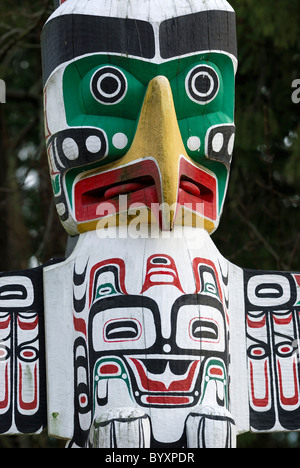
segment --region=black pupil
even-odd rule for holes
[[[167,259],[163,258],[159,258],[161,257],[158,258],[154,258],[152,261],[152,263],[157,264],[166,264],[168,263]]]
[[[118,87],[118,82],[116,78],[114,77],[106,77],[102,80],[101,85],[101,90],[105,93],[109,95],[114,93],[117,91]]]
[[[195,82],[195,86],[198,92],[202,94],[207,94],[209,90],[211,85],[211,81],[208,75],[201,74],[196,78]]]

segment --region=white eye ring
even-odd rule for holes
[[[121,70],[115,67],[109,66],[104,66],[95,72],[92,77],[90,83],[90,89],[92,94],[96,100],[102,104],[107,105],[113,105],[118,103],[123,100],[126,95],[128,87],[127,79]]]
[[[99,77],[97,84],[97,89],[99,93],[100,94],[106,98],[111,99],[112,99],[118,95],[121,89],[122,84],[121,83],[120,79],[115,74],[109,73],[105,73]],[[116,85],[116,89],[114,92],[110,92],[108,93],[104,91],[105,87],[103,86],[103,82],[104,80],[108,80],[115,81]]]
[[[188,74],[185,81],[185,85],[186,91],[190,99],[195,102],[201,105],[207,104],[214,100],[217,95],[219,91],[220,85],[220,81],[217,72],[211,66],[205,65],[196,65]]]

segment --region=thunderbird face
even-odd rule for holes
[[[234,81],[237,62],[236,55],[235,14],[226,1],[202,3],[194,1],[178,15],[173,2],[134,2],[130,2],[130,7],[103,2],[91,0],[84,6],[77,0],[68,0],[56,11],[45,25],[42,36],[46,141],[52,182],[58,212],[65,229],[72,235],[97,228],[101,219],[114,219],[120,224],[130,222],[128,214],[131,205],[145,214],[144,220],[148,223],[152,214],[163,230],[169,230],[176,224],[202,225],[210,234],[216,229],[221,215],[226,192],[235,136],[234,115]]]
[[[106,426],[110,422],[102,416],[114,408],[135,408],[150,418],[154,445],[170,443],[169,447],[184,447],[186,421],[189,416],[208,407],[224,422],[230,411],[230,379],[229,328],[230,322],[227,290],[228,270],[221,257],[216,256],[213,260],[196,256],[185,248],[179,249],[176,238],[166,240],[164,251],[157,251],[157,239],[147,239],[147,249],[137,248],[133,259],[131,246],[140,242],[133,239],[110,239],[105,243],[92,244],[90,232],[85,237],[90,239],[85,246],[94,246],[89,257],[82,255],[74,262],[73,279],[72,320],[74,324],[74,345],[73,349],[74,375],[74,432],[73,443],[79,446],[85,445],[91,424],[104,419]],[[187,255],[191,255],[189,264],[182,261]],[[111,245],[115,245],[113,258],[108,254],[113,250]]]

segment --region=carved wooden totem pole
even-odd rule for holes
[[[66,0],[57,8],[44,27],[42,38],[46,143],[52,184],[58,213],[70,239],[67,258],[32,270],[0,274],[0,429],[3,434],[34,433],[47,426],[50,435],[67,440],[70,447],[182,448],[235,447],[237,434],[247,431],[273,431],[300,430],[300,389],[298,347],[300,324],[300,274],[244,270],[228,262],[218,251],[210,237],[219,224],[226,192],[234,143],[234,89],[237,55],[234,11],[226,0]]]

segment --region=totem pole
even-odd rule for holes
[[[70,237],[65,260],[53,260],[37,269],[0,274],[0,429],[3,434],[37,433],[47,425],[50,436],[66,439],[68,447],[135,448],[168,447],[172,448],[235,447],[237,434],[245,432],[300,430],[300,386],[298,353],[300,300],[300,274],[292,273],[245,270],[229,262],[219,253],[209,235],[218,227],[226,192],[234,143],[234,93],[237,64],[235,13],[226,0],[67,0],[60,3],[44,27],[42,37],[46,145],[57,212]]]

